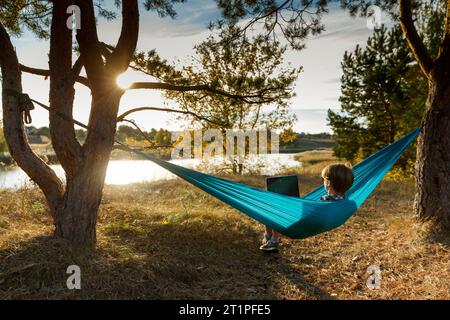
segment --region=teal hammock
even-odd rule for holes
[[[213,176],[173,164],[142,152],[134,150],[137,154],[157,164],[252,218],[286,236],[295,239],[303,239],[335,228],[345,223],[368,197],[408,146],[413,142],[419,133],[419,128],[377,152],[358,164],[354,166],[354,182],[345,199],[338,201],[320,201],[321,197],[327,194],[323,186],[313,191],[302,198],[292,197],[254,188],[249,186]]]
[[[409,145],[413,142],[420,132],[419,127],[408,134],[372,155],[353,167],[355,179],[344,200],[336,201],[320,201],[321,197],[327,194],[323,186],[316,189],[302,198],[292,197],[258,189],[242,184],[216,177],[176,165],[140,151],[131,149],[117,141],[121,145],[127,150],[143,157],[157,164],[252,218],[288,237],[295,239],[301,239],[334,229],[345,223],[356,211],[368,197]],[[71,121],[84,128],[91,130],[86,125],[58,113],[56,114],[62,118]],[[36,100],[30,100],[50,112],[49,107]]]

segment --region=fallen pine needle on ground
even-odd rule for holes
[[[53,225],[43,197],[37,188],[0,192],[0,299],[285,299],[450,299],[450,236],[443,234],[433,234],[427,225],[417,222],[412,212],[414,189],[412,181],[384,181],[369,199],[347,223],[336,230],[303,240],[282,239],[281,250],[279,254],[266,254],[259,251],[263,227],[249,218],[185,182],[178,179],[151,183],[106,187],[98,221],[98,241],[96,251],[87,256],[71,250],[67,243],[52,237]],[[299,173],[302,195],[320,184],[320,174],[311,167],[289,171]],[[81,269],[81,290],[68,290],[66,285],[68,265],[78,265]],[[380,269],[379,289],[369,289],[370,266]],[[263,187],[264,177],[229,177],[257,187]]]

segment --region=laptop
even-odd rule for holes
[[[294,197],[300,197],[298,178],[298,175],[290,175],[286,176],[266,177],[266,187],[268,191]]]

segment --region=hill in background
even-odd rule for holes
[[[280,153],[295,153],[307,151],[312,150],[320,150],[331,149],[335,146],[335,142],[332,135],[328,133],[311,134],[305,133],[296,133],[296,137],[295,140],[287,144],[280,141]]]

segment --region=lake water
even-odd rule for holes
[[[105,183],[112,185],[123,185],[132,183],[147,182],[162,180],[173,179],[177,177],[150,161],[146,160],[113,160],[109,162]],[[244,168],[251,171],[258,171],[262,174],[267,175],[275,175],[287,168],[297,167],[302,164],[294,159],[295,154],[268,154],[250,157],[245,163]],[[16,167],[4,171],[0,171],[0,189],[15,189],[27,186],[32,184],[29,178],[20,168]],[[223,159],[215,159],[202,163],[197,159],[180,159],[169,161],[175,164],[200,170],[207,173],[216,172],[223,162]],[[60,165],[51,165],[52,169],[56,172],[59,177],[64,178],[64,173]]]

